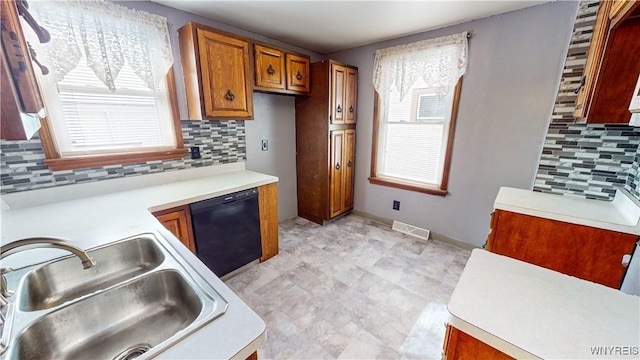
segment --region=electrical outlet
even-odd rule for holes
[[[393,203],[393,210],[398,210],[399,212],[400,206],[400,202],[396,200],[394,200]]]
[[[200,159],[201,157],[200,151],[199,147],[195,146],[190,148],[191,156],[192,159]]]
[[[268,140],[262,140],[262,145],[261,143],[262,149],[262,151],[268,151]]]

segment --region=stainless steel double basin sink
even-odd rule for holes
[[[17,291],[10,299],[8,316],[12,317],[8,337],[7,350],[1,355],[1,359],[126,359],[153,357],[225,313],[228,305],[225,299],[199,274],[158,234],[148,233],[121,240],[87,251],[96,263],[94,267],[84,270],[76,256],[63,257],[44,264],[18,270],[6,274],[8,286]]]

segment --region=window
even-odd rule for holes
[[[373,140],[371,183],[444,196],[447,192],[448,170],[450,164],[461,79],[466,67],[466,56],[467,34],[463,33],[442,38],[378,50],[376,56],[374,75],[374,85],[376,89],[376,101]]]
[[[40,137],[47,156],[46,164],[54,170],[68,169],[183,157],[185,153],[177,110],[171,66],[173,61],[165,18],[129,9],[109,2],[99,1],[77,2],[34,2],[32,10],[39,23],[51,33],[51,41],[36,48],[39,60],[51,69],[47,76],[37,72],[47,114]],[[31,40],[31,44],[38,44],[38,40]]]

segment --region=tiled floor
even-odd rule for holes
[[[280,224],[280,254],[225,281],[227,285],[261,316],[267,324],[267,342],[258,352],[259,359],[440,359],[444,332],[444,320],[447,312],[446,305],[470,253],[466,250],[430,240],[426,242],[391,230],[388,226],[352,214],[322,227],[299,217]]]

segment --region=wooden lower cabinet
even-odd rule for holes
[[[166,228],[174,235],[188,248],[194,253],[196,252],[190,209],[188,205],[177,207],[155,212],[153,214],[162,224]]]
[[[506,354],[475,338],[448,324],[447,324],[445,337],[443,347],[443,360],[474,360],[481,359],[504,360],[514,359]]]
[[[279,250],[278,215],[277,202],[277,183],[272,183],[258,187],[258,194],[262,252],[260,260],[262,262],[278,254]],[[196,249],[189,205],[185,205],[164,210],[153,212],[153,214],[162,224],[166,228],[174,235],[188,248],[194,253],[196,253]]]
[[[330,196],[330,217],[332,218],[353,209],[353,202],[354,194],[353,190],[354,180],[355,158],[355,129],[347,129],[345,130],[337,130],[331,131],[331,145]]]
[[[517,259],[579,278],[619,289],[627,268],[622,263],[622,259],[625,254],[632,255],[638,240],[638,235],[629,234],[537,217],[498,209],[494,211],[491,222],[491,232],[487,240],[486,249],[492,252]]]
[[[279,249],[278,236],[278,220],[277,197],[277,183],[273,183],[261,186],[258,188],[259,192],[259,206],[260,222],[262,245],[262,254],[260,261],[262,262],[278,254]]]

